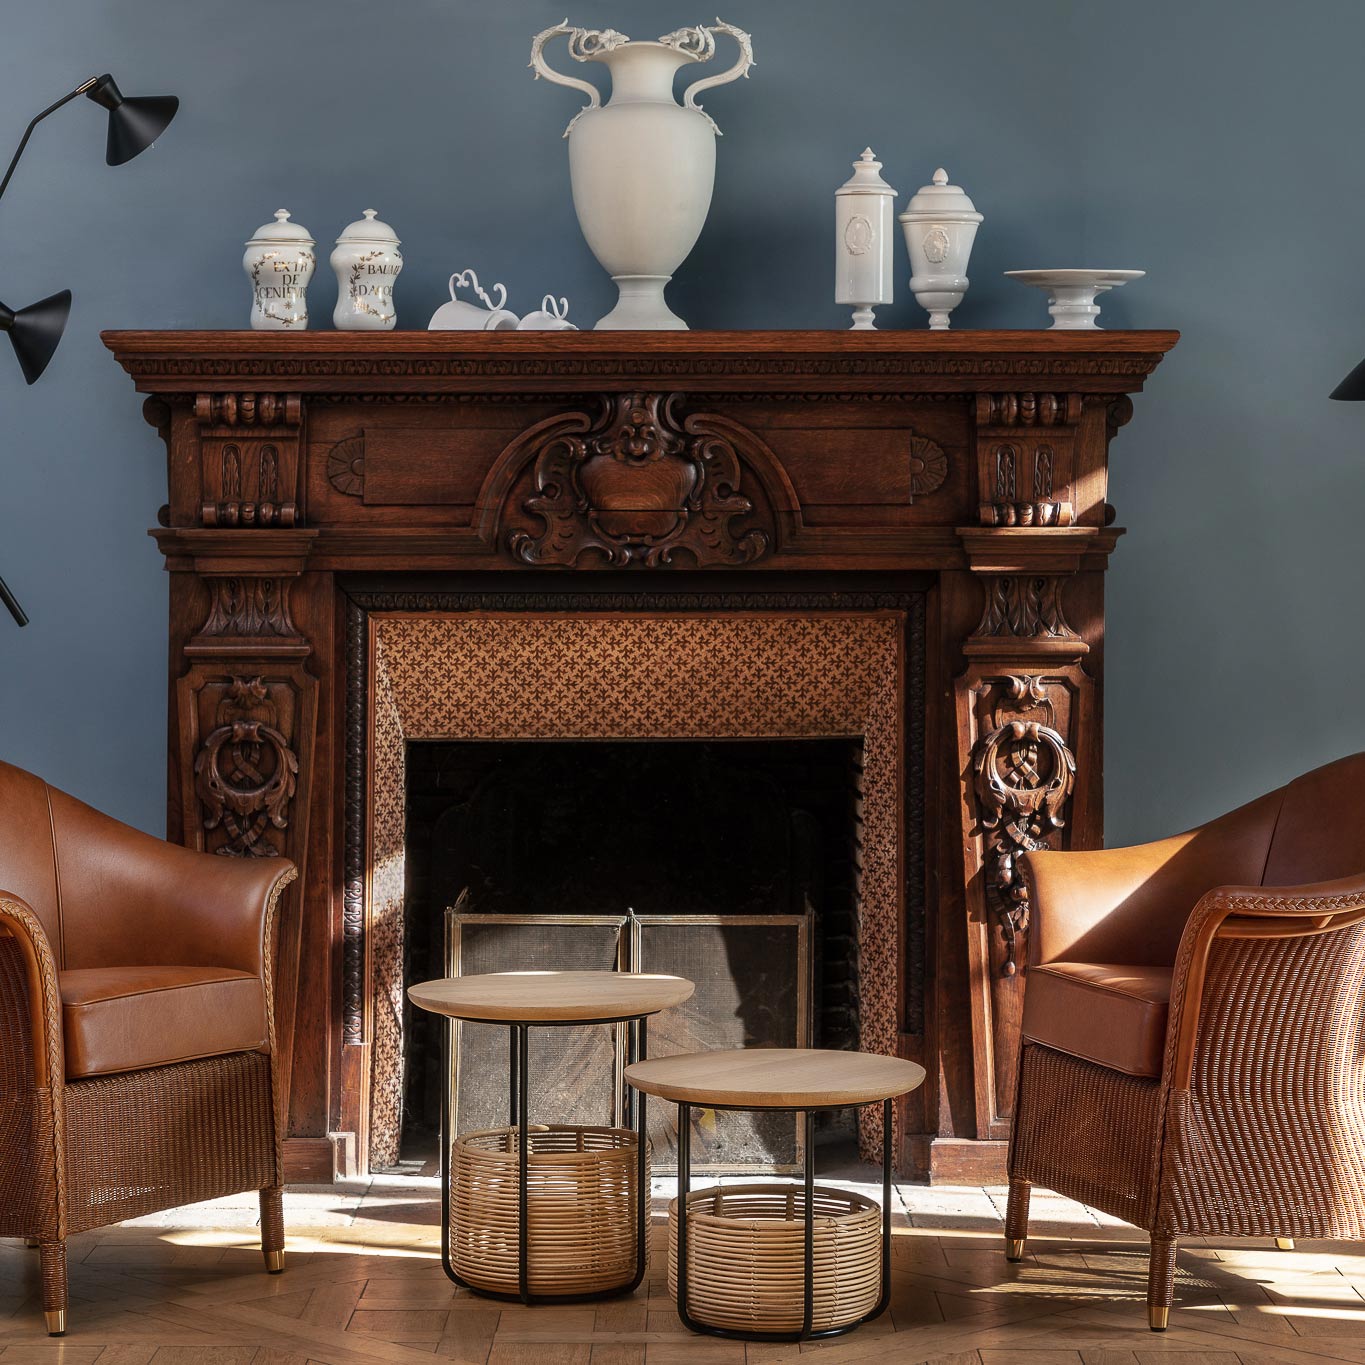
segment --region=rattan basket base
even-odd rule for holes
[[[708,1188],[688,1195],[688,1311],[693,1319],[709,1326],[744,1332],[797,1332],[802,1328],[804,1285],[804,1189],[796,1184],[755,1184]],[[848,1326],[872,1311],[881,1296],[882,1211],[875,1202],[857,1193],[815,1186],[813,1329],[817,1331]],[[676,1297],[678,1200],[669,1209],[669,1286]]]
[[[531,1127],[528,1133],[528,1292],[538,1296],[580,1296],[606,1292],[631,1285],[637,1271],[637,1153],[635,1133],[629,1129],[552,1125]],[[493,1293],[514,1294],[519,1290],[518,1185],[518,1129],[500,1128],[468,1133],[452,1142],[450,1161],[449,1255],[452,1268],[470,1286]]]

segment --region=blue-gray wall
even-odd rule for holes
[[[1353,0],[1315,0],[1292,11],[1277,0],[960,0],[940,6],[892,1],[726,0],[725,18],[753,32],[758,63],[749,81],[711,92],[705,103],[723,127],[715,201],[704,237],[669,297],[695,327],[841,326],[831,295],[830,195],[869,141],[904,198],[944,163],[986,214],[957,326],[1037,326],[1043,300],[1000,277],[1005,268],[1062,264],[1144,267],[1150,276],[1104,304],[1110,325],[1176,327],[1185,333],[1115,446],[1111,496],[1130,531],[1111,564],[1107,782],[1111,843],[1191,823],[1331,756],[1365,746],[1357,680],[1364,667],[1361,535],[1365,408],[1327,403],[1329,388],[1365,351],[1364,203],[1358,89],[1365,9]],[[26,390],[10,358],[0,354],[0,567],[34,619],[22,633],[0,618],[0,754],[154,832],[163,828],[166,577],[146,531],[165,492],[162,453],[128,381],[97,340],[101,327],[241,327],[247,313],[241,242],[284,205],[324,243],[371,205],[400,230],[407,265],[396,292],[403,324],[421,328],[459,266],[506,282],[521,309],[553,289],[586,321],[606,310],[610,288],[576,231],[560,134],[577,98],[530,78],[529,37],[564,16],[563,1],[331,0],[45,0],[0,14],[0,124],[14,140],[31,114],[87,75],[110,69],[129,93],[179,92],[183,111],[156,148],[120,170],[103,166],[101,115],[82,100],[42,125],[0,210],[0,296],[13,307],[65,286],[76,296],[69,332],[40,387]],[[648,36],[712,15],[672,0],[583,0],[571,20]],[[321,276],[311,292],[314,317],[326,324],[334,286]],[[885,324],[923,326],[906,288]]]

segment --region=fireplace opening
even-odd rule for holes
[[[700,982],[694,1002],[657,1020],[650,1037],[654,1056],[712,1046],[807,1045],[851,1049],[859,1043],[858,939],[862,742],[854,738],[678,741],[409,741],[406,758],[405,984],[467,970],[587,967],[679,972]],[[611,1080],[620,1063],[607,1030],[586,1043],[533,1030],[534,1115],[577,1122],[612,1122]],[[440,1020],[404,1004],[402,1160],[425,1161],[435,1152],[442,1078]],[[795,1125],[788,1115],[748,1118],[727,1113],[699,1133],[699,1170],[790,1166],[796,1158]],[[471,1025],[460,1029],[456,1124],[461,1130],[505,1122],[506,1032]],[[656,1168],[672,1164],[668,1105],[650,1112]],[[852,1140],[852,1113],[820,1115],[818,1141]]]

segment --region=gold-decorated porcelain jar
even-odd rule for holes
[[[377,219],[376,210],[366,209],[362,218],[348,225],[339,236],[329,261],[338,281],[338,297],[333,316],[334,326],[341,330],[392,330],[396,324],[396,313],[393,296],[394,283],[403,265],[399,240],[390,225]]]
[[[251,328],[257,330],[305,330],[308,324],[306,291],[315,267],[314,240],[303,226],[290,220],[289,211],[282,209],[275,213],[275,221],[260,226],[246,244],[243,266],[252,287]]]

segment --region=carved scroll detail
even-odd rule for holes
[[[1073,424],[1079,420],[1081,399],[1079,394],[1027,393],[982,394],[979,418],[983,425],[1028,427]]]
[[[1055,725],[1055,716],[1046,685],[1039,676],[1007,676],[993,713],[991,730],[980,739],[972,758],[973,786],[988,850],[986,873],[989,892],[1005,941],[1006,955],[1001,974],[1012,977],[1018,970],[1018,939],[1028,927],[1030,909],[1026,889],[1016,865],[1022,853],[1048,848],[1051,834],[1064,826],[1066,808],[1076,781],[1075,757]]]
[[[208,735],[194,761],[195,791],[203,808],[203,828],[211,831],[222,825],[228,839],[215,850],[220,855],[240,857],[277,856],[278,850],[262,837],[270,826],[280,830],[287,826],[289,805],[295,795],[300,761],[279,729],[279,713],[262,678],[233,677],[217,707],[217,727]]]
[[[604,400],[602,411],[590,424],[585,414],[575,428],[551,431],[535,455],[533,480],[536,494],[525,502],[525,510],[544,521],[543,532],[514,531],[507,542],[512,555],[526,563],[570,566],[596,551],[612,566],[666,567],[678,560],[699,566],[749,563],[770,552],[771,539],[767,531],[734,527],[735,520],[753,513],[753,503],[740,493],[741,467],[734,445],[699,414],[679,421],[675,395],[624,393]]]

